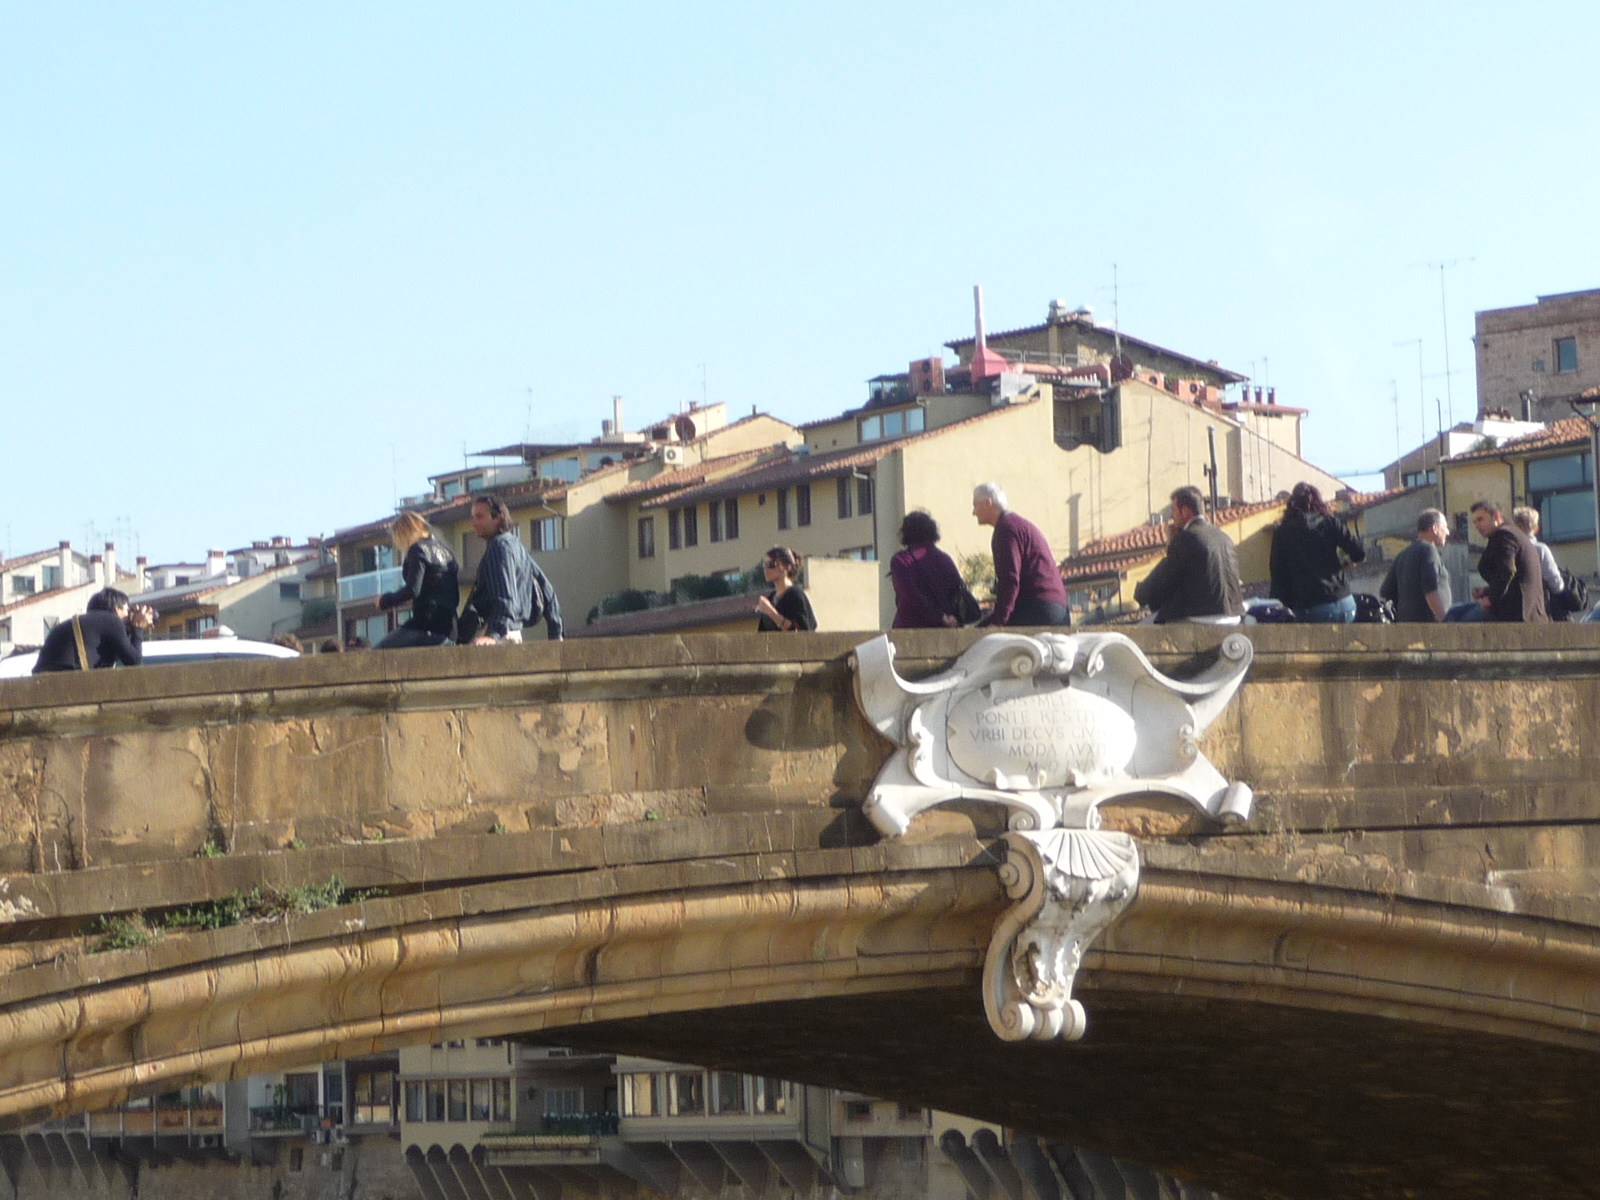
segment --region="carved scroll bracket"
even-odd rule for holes
[[[992,1028],[1004,1040],[1053,1039],[1078,1040],[1087,1026],[1084,1008],[1071,994],[1086,947],[1119,916],[1137,891],[1140,863],[1134,840],[1125,833],[1058,829],[1038,833],[1013,831],[1005,836],[1006,858],[1000,869],[1001,881],[1016,904],[997,922],[983,970],[985,1010]]]
[[[1249,638],[1234,632],[1222,641],[1215,664],[1190,679],[1162,675],[1126,635],[1103,633],[990,634],[966,650],[948,669],[918,682],[905,680],[894,669],[894,647],[884,635],[855,647],[857,698],[869,722],[900,748],[883,764],[863,806],[868,819],[887,837],[902,836],[920,811],[956,800],[1001,804],[1010,811],[1002,880],[1016,903],[998,922],[985,965],[985,1004],[991,1024],[1002,1039],[1080,1037],[1085,1011],[1070,995],[1084,948],[1126,908],[1137,888],[1140,858],[1130,836],[1100,830],[1098,807],[1108,800],[1154,793],[1182,798],[1214,821],[1243,821],[1254,799],[1247,784],[1225,779],[1200,751],[1205,729],[1235,695],[1254,656]]]

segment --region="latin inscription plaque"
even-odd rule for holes
[[[1108,700],[1054,680],[1024,682],[999,681],[961,696],[950,708],[947,745],[951,759],[968,775],[1000,786],[1063,787],[1123,771],[1133,759],[1138,732],[1128,712]]]

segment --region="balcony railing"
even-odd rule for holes
[[[339,600],[341,604],[376,597],[385,592],[397,589],[402,582],[402,569],[398,566],[344,577],[339,580]]]
[[[316,1105],[305,1106],[283,1105],[282,1106],[252,1107],[249,1111],[251,1132],[297,1132],[316,1127],[322,1119],[322,1113]]]
[[[618,1134],[620,1117],[615,1113],[584,1113],[564,1115],[547,1115],[542,1118],[540,1132],[549,1134],[570,1135],[610,1136]]]
[[[569,1162],[596,1155],[601,1138],[618,1136],[620,1119],[614,1112],[542,1117],[538,1130],[517,1131],[504,1124],[493,1127],[479,1137],[486,1151],[511,1154],[528,1153],[562,1157]]]

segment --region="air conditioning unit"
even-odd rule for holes
[[[669,465],[681,465],[684,461],[684,452],[682,446],[672,445],[665,445],[660,448],[660,454],[662,462]]]

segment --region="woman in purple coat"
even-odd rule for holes
[[[890,573],[896,597],[896,612],[892,628],[936,628],[957,626],[956,599],[964,584],[953,559],[934,545],[940,537],[937,523],[927,512],[918,510],[907,514],[900,527],[899,538],[905,549],[895,554],[890,561]]]

